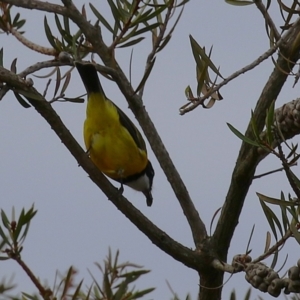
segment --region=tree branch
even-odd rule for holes
[[[112,203],[141,231],[158,247],[165,252],[188,267],[198,271],[206,267],[209,259],[211,260],[209,249],[201,253],[190,249],[177,242],[156,226],[137,209],[124,197],[119,192],[107,179],[92,162],[78,143],[71,134],[49,103],[32,87],[27,85],[25,81],[21,79],[15,74],[0,66],[0,81],[8,83],[11,89],[17,89],[21,94],[25,96],[30,103],[41,115],[49,124],[54,131],[77,161],[80,166],[86,171],[91,179],[105,194]]]
[[[105,66],[116,70],[116,72],[113,78],[129,104],[130,107],[143,130],[151,146],[153,151],[163,170],[183,210],[191,229],[195,245],[198,247],[207,235],[204,223],[202,222],[196,209],[181,178],[172,161],[156,129],[144,107],[141,97],[135,94],[133,89],[130,83],[118,64],[108,47],[103,42],[100,29],[91,25],[88,21],[85,20],[81,14],[73,4],[68,4],[68,15],[71,20],[76,23],[85,35],[87,39],[93,46],[94,50],[101,58]]]
[[[39,10],[52,13],[55,13],[66,16],[68,15],[68,11],[65,7],[47,2],[46,1],[30,0],[5,0],[0,2],[11,4],[14,5],[18,7],[22,7],[28,9],[32,9]]]
[[[224,261],[226,257],[229,245],[239,218],[248,190],[252,182],[256,167],[261,160],[261,157],[257,148],[246,143],[242,143],[237,162],[232,175],[231,183],[215,232],[213,236],[218,242],[219,253]],[[295,63],[299,59],[299,55],[296,49],[292,49],[293,53],[288,52],[292,47],[295,39],[299,31],[300,25],[299,18],[296,26],[287,32],[287,43],[279,55],[274,69],[260,96],[253,114],[255,120],[257,125],[258,131],[262,131],[265,122],[266,110],[270,105],[278,96],[287,78]],[[251,121],[246,131],[245,135],[250,138],[254,138],[252,130]],[[288,61],[285,57],[289,57]]]

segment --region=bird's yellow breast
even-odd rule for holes
[[[100,94],[90,94],[87,106],[87,114],[84,126],[84,139],[87,150],[89,151],[90,157],[95,164],[103,173],[112,178],[117,179],[124,178],[139,173],[144,170],[147,164],[147,155],[145,151],[138,148],[135,142],[125,127],[120,123],[117,108],[112,104],[110,100],[106,99]]]

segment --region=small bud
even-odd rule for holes
[[[293,293],[299,293],[300,291],[300,280],[293,280],[293,281],[291,280],[287,288],[288,290],[289,291]]]
[[[288,271],[288,276],[290,279],[295,280],[299,279],[299,275],[300,271],[298,267],[296,266],[291,267]]]
[[[284,286],[284,280],[279,278],[277,278],[273,280],[270,285],[273,289],[279,289],[281,290]]]
[[[279,275],[275,272],[273,270],[269,270],[269,273],[267,275],[264,279],[264,280],[266,284],[270,285],[273,280],[279,278]]]
[[[263,292],[267,292],[268,288],[267,284],[263,282],[262,282],[258,287],[259,290]]]
[[[64,63],[72,63],[72,58],[69,53],[68,53],[64,51],[60,52],[58,56],[58,60]]]
[[[270,295],[274,297],[278,297],[280,295],[281,291],[281,289],[275,289],[270,285],[269,285],[267,290]]]
[[[33,78],[26,78],[25,83],[26,81],[26,85],[29,87],[32,87],[34,84],[33,80],[31,79]]]
[[[268,272],[268,270],[266,266],[262,265],[261,265],[257,267],[256,270],[256,274],[261,277],[263,277],[263,278],[267,276]]]
[[[263,281],[263,279],[257,275],[254,275],[251,281],[251,283],[254,288],[258,288],[259,286]]]
[[[299,269],[300,267],[300,258],[297,262],[297,265]]]

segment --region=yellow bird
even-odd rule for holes
[[[83,131],[86,148],[91,159],[98,168],[107,176],[121,183],[121,190],[123,190],[123,184],[127,185],[135,190],[140,191],[145,195],[148,207],[152,205],[153,199],[151,191],[153,182],[154,172],[151,162],[148,160],[146,146],[144,141],[140,133],[136,127],[125,114],[125,113],[106,97],[102,87],[94,64],[88,63],[76,62],[75,65],[78,71],[86,89],[88,97],[86,114],[86,118]]]

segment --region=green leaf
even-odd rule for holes
[[[171,35],[167,35],[163,40],[163,41],[157,50],[157,53],[162,50],[163,50],[166,45],[167,45],[171,38]]]
[[[113,29],[112,28],[108,22],[106,20],[94,6],[90,3],[89,4],[91,9],[94,14],[97,18],[108,30],[109,31],[112,33],[113,33]]]
[[[10,246],[10,247],[12,246],[8,238],[5,234],[1,226],[0,227],[0,235],[4,243]]]
[[[257,126],[253,111],[251,109],[251,125],[253,133],[255,137],[256,141],[260,142],[261,140],[260,135],[258,134],[260,134],[257,128]]]
[[[83,282],[83,280],[81,280],[74,293],[72,296],[72,300],[76,300],[81,298],[79,296],[80,294],[80,289]]]
[[[253,1],[237,0],[225,0],[226,3],[236,6],[243,6],[250,5],[254,3]]]
[[[250,287],[246,293],[244,300],[249,300],[251,295],[251,289]]]
[[[300,232],[298,232],[298,229],[294,226],[290,226],[290,228],[292,232],[294,237],[298,243],[299,245],[300,243]]]
[[[150,74],[155,63],[156,58],[154,58],[150,63],[150,65],[148,69],[146,71],[142,79],[137,88],[136,88],[134,93],[137,93],[145,84]]]
[[[71,76],[71,72],[67,72],[65,75],[66,77],[60,93],[61,95],[64,94],[70,82]]]
[[[113,299],[113,294],[111,284],[109,279],[108,270],[106,269],[103,275],[103,284],[104,292],[107,296],[108,299]]]
[[[266,131],[268,144],[271,145],[273,144],[274,137],[273,136],[274,118],[274,113],[275,101],[273,101],[270,106],[268,110],[267,111],[265,125],[266,123]]]
[[[16,241],[19,239],[19,236],[23,227],[25,226],[25,228],[22,235],[20,239],[24,239],[25,238],[29,228],[30,222],[37,212],[38,211],[34,210],[34,206],[33,206],[27,211],[29,212],[25,212],[24,207],[21,212],[21,213],[17,222],[17,226],[13,236],[15,242]]]
[[[2,222],[5,227],[10,230],[10,222],[5,213],[4,210],[1,210],[1,216]]]
[[[133,20],[132,21],[130,25],[131,28],[132,24],[137,24],[145,22],[148,20],[148,16],[152,11],[152,9],[150,9],[148,10],[142,14],[139,13],[137,17]],[[145,5],[144,8],[146,7]]]
[[[3,54],[3,48],[1,48],[0,51],[0,66],[4,67],[3,66],[3,56],[4,52]]]
[[[143,37],[141,37],[130,41],[127,43],[119,45],[118,48],[123,48],[131,46],[137,44],[143,40],[144,39],[146,38]]]
[[[274,269],[277,263],[278,259],[278,252],[279,254],[278,250],[274,252],[274,256],[270,267],[272,269]]]
[[[273,217],[272,213],[273,213],[269,207],[263,202],[265,201],[260,200],[261,205],[263,209],[265,215],[270,226],[274,236],[276,240],[278,240],[277,235],[277,234],[273,218],[271,217]]]
[[[58,16],[57,14],[53,15],[55,16],[56,27],[57,25],[58,30],[63,37],[65,34],[65,30],[63,30],[63,29]]]
[[[17,29],[19,29],[23,27],[26,22],[26,20],[20,20],[20,21],[16,23],[14,27]]]
[[[46,16],[45,15],[44,21],[44,25],[46,36],[49,42],[54,49],[57,49],[57,46],[54,40],[54,38],[52,34],[51,30],[48,24]]]
[[[57,67],[56,78],[56,83],[54,91],[54,97],[55,97],[57,93],[60,86],[61,80],[61,74],[60,69],[61,68]]]
[[[148,294],[155,290],[155,288],[150,288],[140,291],[138,291],[132,294],[133,295],[128,298],[125,299],[131,300],[141,298],[147,294]]]
[[[18,21],[20,17],[20,13],[17,13],[12,22],[13,27],[15,27],[15,25]]]
[[[4,261],[10,259],[10,257],[8,257],[0,256],[0,261]]]
[[[300,189],[300,181],[298,177],[293,173],[291,169],[289,169],[290,175],[291,175],[294,182],[297,186],[298,189]]]
[[[66,296],[68,291],[70,287],[70,283],[72,282],[72,275],[74,274],[73,267],[71,266],[68,271],[67,275],[64,279],[63,282],[64,280],[64,285],[63,290],[61,296],[62,299]]]
[[[165,5],[161,5],[161,7],[157,8],[151,14],[147,14],[146,17],[144,13],[140,18],[136,18],[135,21],[134,19],[131,25],[133,25],[133,26],[142,22],[144,23],[148,21],[153,19],[155,16],[156,18],[168,7]],[[158,20],[158,23],[159,25],[163,23]]]
[[[259,147],[260,147],[260,143],[259,145],[257,142],[250,139],[244,135],[239,131],[232,126],[231,124],[227,123],[227,125],[232,132],[239,138],[243,141],[254,146]]]
[[[201,70],[202,64],[198,65],[197,61],[199,58],[199,55],[205,63],[219,76],[222,78],[223,78],[218,69],[213,63],[210,58],[206,55],[204,48],[201,47],[192,36],[193,35],[189,35],[193,54],[197,64]],[[196,56],[198,56],[198,59],[196,59],[195,55]]]
[[[156,28],[160,25],[159,23],[155,23],[153,24],[152,24],[139,30],[138,30],[134,33],[134,37],[135,36],[142,34],[142,33],[150,31]]]
[[[110,5],[111,11],[113,15],[115,21],[114,30],[113,29],[114,36],[116,36],[117,30],[121,30],[122,29],[120,24],[119,20],[122,20],[122,15],[112,0],[107,0],[109,5]]]
[[[287,216],[287,210],[285,206],[284,205],[280,205],[282,218],[282,223],[285,233],[289,228],[289,220]],[[286,202],[283,192],[281,192],[281,201],[282,201]]]
[[[269,197],[259,193],[256,193],[259,199],[265,202],[272,204],[279,205],[280,207],[293,206],[298,206],[299,204],[282,200],[283,199],[280,199]]]

